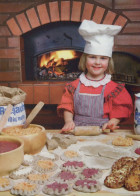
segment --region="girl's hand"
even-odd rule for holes
[[[62,132],[69,132],[69,131],[74,129],[75,128],[75,124],[74,121],[68,121],[70,122],[66,122],[63,127],[61,131]]]
[[[119,128],[118,123],[119,125],[120,120],[115,118],[112,118],[112,119],[107,122],[109,123],[105,123],[102,128],[103,132],[105,129],[109,129],[113,131],[114,130]]]

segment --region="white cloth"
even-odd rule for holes
[[[91,86],[96,88],[102,85],[104,85],[111,81],[111,75],[110,74],[106,74],[104,78],[102,80],[98,81],[94,81],[87,79],[84,72],[80,75],[80,77],[79,78],[81,82],[82,83],[86,86]]]
[[[114,43],[114,36],[118,34],[120,32],[122,27],[117,25],[110,25],[98,24],[93,21],[87,20],[83,20],[79,28],[79,32],[86,42],[84,50],[84,53],[89,54],[99,55],[111,57]]]

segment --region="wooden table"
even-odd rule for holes
[[[66,196],[120,196],[123,194],[118,194],[104,191],[100,191],[95,193],[85,193],[74,191],[70,194]],[[122,133],[127,134],[132,134],[133,132],[133,130],[125,129],[118,129],[120,130],[116,130],[114,134],[120,132],[120,135],[122,135]],[[12,196],[9,191],[4,191],[6,192],[0,192],[0,196]],[[47,132],[52,133],[57,133],[61,130],[46,130]],[[37,196],[43,196],[42,194],[38,194]],[[109,138],[109,135],[110,134],[106,135],[106,137],[108,136]],[[136,192],[132,192],[132,194],[134,193]]]
[[[70,194],[66,196],[122,196],[114,193],[103,192],[93,193],[84,193],[73,191],[75,192],[73,192]],[[12,196],[14,195],[10,194],[11,193],[7,191],[5,192],[0,192],[0,196]],[[39,196],[45,196],[41,194],[38,194],[40,195],[36,195]]]

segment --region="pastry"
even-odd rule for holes
[[[51,172],[57,169],[57,167],[58,167],[56,163],[55,164],[52,160],[46,159],[40,159],[36,161],[34,167],[35,171],[36,169],[37,171],[42,173],[47,172]]]
[[[46,174],[36,173],[32,173],[28,175],[27,178],[30,182],[35,183],[42,185],[43,184],[50,179],[52,175],[50,174]]]
[[[112,188],[120,188],[124,186],[124,184],[125,176],[121,175],[114,175],[114,173],[111,173],[110,175],[105,178],[104,183],[107,187]]]
[[[35,195],[37,194],[39,190],[39,186],[36,184],[31,183],[24,181],[22,182],[18,182],[20,183],[15,184],[11,190],[11,194],[16,195],[26,196],[26,195],[30,196]]]
[[[54,153],[46,152],[41,152],[36,156],[35,157],[36,160],[44,158],[46,159],[55,160],[55,161],[59,159],[59,156]]]
[[[63,171],[62,169],[62,171],[57,174],[56,174],[54,178],[62,182],[70,182],[70,183],[74,181],[75,179],[76,181],[76,177],[77,177],[75,173],[73,173],[70,171]]]
[[[139,174],[135,174],[131,173],[126,177],[125,182],[125,186],[127,190],[132,191],[140,191],[140,175]]]
[[[112,173],[116,176],[122,175],[122,176],[126,177],[129,173],[131,170],[133,166],[132,164],[128,165],[124,165],[122,168],[115,170],[113,170]]]
[[[73,188],[78,191],[90,193],[91,192],[96,192],[100,190],[101,189],[101,185],[98,181],[94,180],[84,179],[81,179],[77,180],[74,184]]]
[[[121,168],[125,165],[128,164],[130,168],[130,164],[132,169],[134,163],[134,159],[131,157],[123,157],[121,158],[116,161],[115,162],[112,167],[112,170],[113,172]]]
[[[8,178],[6,177],[0,177],[0,191],[5,191],[11,189],[13,185],[12,181]]]
[[[125,180],[130,173],[134,166],[135,166],[135,162],[133,158],[129,157],[123,157],[121,158],[114,163],[112,167],[112,173],[110,175],[105,178],[104,183],[107,187],[112,188],[119,188],[124,186],[125,184]]]
[[[9,177],[13,179],[17,179],[24,178],[29,174],[32,172],[32,167],[30,166],[28,167],[23,167],[16,170],[10,173]]]
[[[125,186],[129,191],[130,189],[129,185],[132,183],[130,183],[131,179],[129,182],[128,176],[130,176],[132,180],[133,179],[132,175],[135,175],[136,169],[136,161],[131,157],[123,157],[121,158],[115,162],[112,166],[112,172],[109,176],[108,175],[104,181],[104,183],[107,187],[112,188],[119,188]],[[138,173],[138,168],[137,171]]]
[[[68,150],[66,151],[61,155],[61,159],[65,161],[69,161],[67,160],[72,161],[77,161],[81,159],[81,157],[78,152],[77,152],[73,150]]]
[[[116,138],[112,141],[112,143],[113,145],[118,146],[132,146],[133,144],[133,139],[131,138],[125,138],[121,136],[120,136]]]
[[[31,155],[25,154],[24,157],[23,163],[22,164],[26,166],[27,166],[31,165],[34,161],[34,157]]]
[[[70,186],[66,183],[63,183],[55,181],[56,182],[49,183],[44,186],[42,190],[43,192],[43,193],[51,195],[58,195],[62,196],[63,195],[68,195],[72,190]]]
[[[75,172],[81,170],[85,167],[85,164],[81,161],[69,161],[65,162],[62,166],[62,170],[66,170]]]
[[[93,168],[86,168],[84,169],[83,169],[79,175],[79,178],[82,179],[99,179],[102,175],[102,170]]]
[[[140,165],[136,165],[136,166],[132,168],[131,173],[131,174],[135,174],[140,175]]]
[[[139,165],[140,167],[140,156],[138,159],[137,157],[136,164],[137,165]]]

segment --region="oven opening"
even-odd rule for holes
[[[80,57],[82,54],[83,53],[78,51],[72,50],[59,50],[40,55],[37,58],[37,68],[35,71],[35,79],[38,80],[72,80],[78,78],[79,74],[80,76],[81,71],[79,71],[78,66],[80,58]]]

